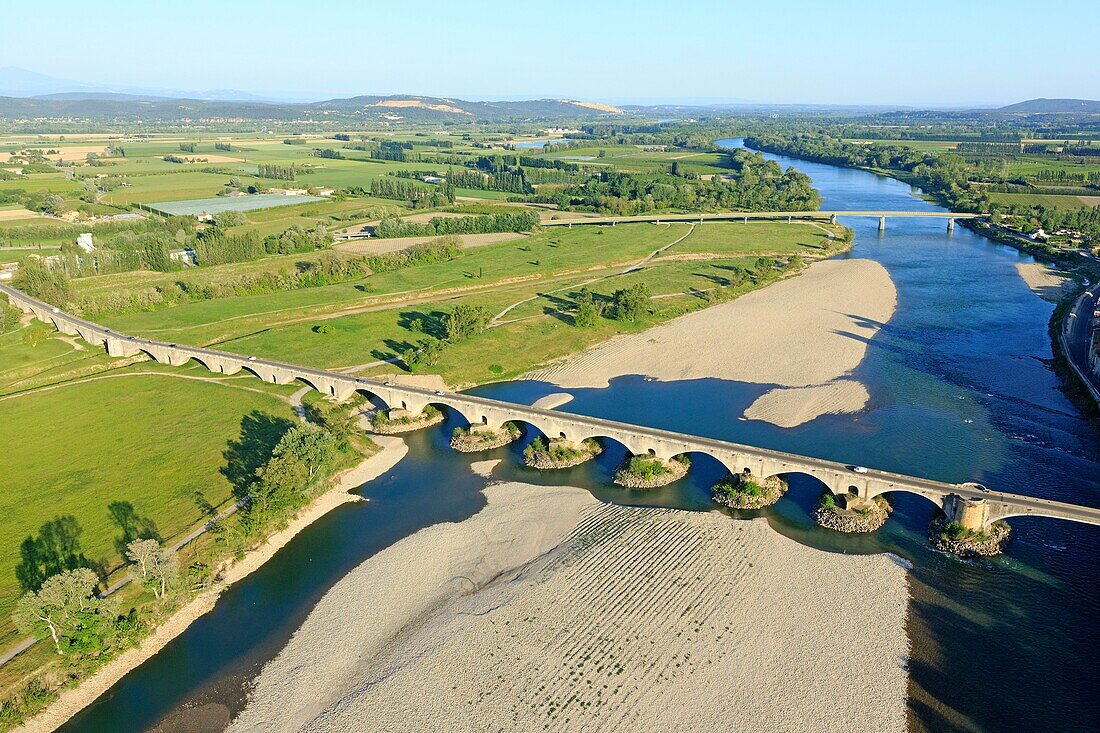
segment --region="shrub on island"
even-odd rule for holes
[[[743,475],[736,475],[718,482],[711,490],[713,500],[717,503],[735,509],[757,509],[772,504],[780,499],[788,488],[788,484],[776,475],[759,480]]]
[[[410,413],[403,409],[376,410],[371,420],[372,430],[377,434],[390,435],[408,432],[437,424],[443,421],[444,417],[442,412],[436,407],[428,405],[420,413]]]
[[[654,488],[667,485],[683,477],[686,473],[690,464],[690,459],[686,456],[678,456],[667,462],[652,456],[636,455],[626,459],[616,472],[613,480],[615,484],[629,488]]]
[[[562,440],[555,440],[548,443],[540,436],[534,439],[524,450],[524,463],[530,467],[540,469],[568,468],[589,460],[602,452],[599,442],[593,439],[587,439],[577,446]]]
[[[450,444],[452,448],[461,452],[473,452],[487,450],[503,446],[516,440],[521,434],[520,428],[511,422],[507,422],[500,430],[476,430],[468,428],[456,427],[452,434]]]

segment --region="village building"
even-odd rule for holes
[[[175,262],[179,262],[185,266],[193,266],[197,265],[197,259],[195,250],[190,248],[177,248],[169,251],[169,259]]]

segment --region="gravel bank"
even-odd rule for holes
[[[823,414],[860,411],[869,399],[865,387],[845,376],[863,360],[868,342],[895,311],[897,292],[884,266],[870,260],[824,260],[813,264],[803,273],[731,301],[683,316],[635,335],[617,337],[552,366],[529,374],[529,378],[547,381],[565,387],[604,387],[615,377],[637,373],[663,380],[714,378],[776,386],[745,411],[746,416],[790,428]]]
[[[774,533],[763,520],[737,522],[721,514],[603,505],[579,489],[500,484],[485,489],[488,506],[466,522],[429,527],[364,562],[325,596],[279,656],[263,669],[249,704],[231,731],[428,731],[639,730],[716,731],[829,730],[882,733],[905,732],[908,642],[905,631],[908,597],[906,573],[891,557],[828,554],[805,547]],[[837,691],[844,680],[859,680],[859,696]],[[868,623],[836,623],[857,617]]]

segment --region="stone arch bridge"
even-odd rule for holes
[[[997,520],[1015,516],[1044,516],[1100,525],[1100,509],[988,490],[977,484],[954,484],[874,469],[859,469],[833,461],[665,430],[516,404],[465,394],[439,391],[358,377],[250,356],[130,336],[73,316],[6,285],[0,287],[13,305],[68,334],[105,349],[112,356],[129,357],[144,353],[159,363],[178,366],[195,359],[211,372],[230,375],[246,371],[268,383],[287,384],[298,381],[335,400],[345,400],[358,391],[383,403],[387,408],[402,408],[416,414],[429,405],[445,406],[461,414],[471,425],[498,428],[509,422],[523,422],[551,438],[561,438],[576,443],[591,438],[615,440],[635,455],[650,455],[664,460],[695,453],[711,456],[732,473],[764,478],[778,474],[803,473],[817,478],[836,496],[854,496],[865,501],[887,492],[906,492],[923,496],[945,511],[947,515],[973,529],[982,529]]]

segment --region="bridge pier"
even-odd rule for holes
[[[940,550],[966,558],[991,557],[1002,553],[1010,538],[1011,532],[1009,525],[1002,520],[992,520],[990,504],[983,498],[964,497],[957,494],[951,494],[944,498],[945,516],[935,516],[929,526],[928,535],[933,546]]]
[[[126,339],[108,338],[104,340],[107,353],[113,357],[130,357],[135,355],[141,350]]]
[[[947,222],[947,231],[952,233],[955,229],[955,218],[949,218]]]
[[[180,366],[187,362],[189,357],[179,353],[175,350],[170,348],[162,348],[146,347],[146,349],[156,362],[173,366]]]
[[[880,216],[878,224],[878,231],[882,232],[886,230],[886,216]]]

